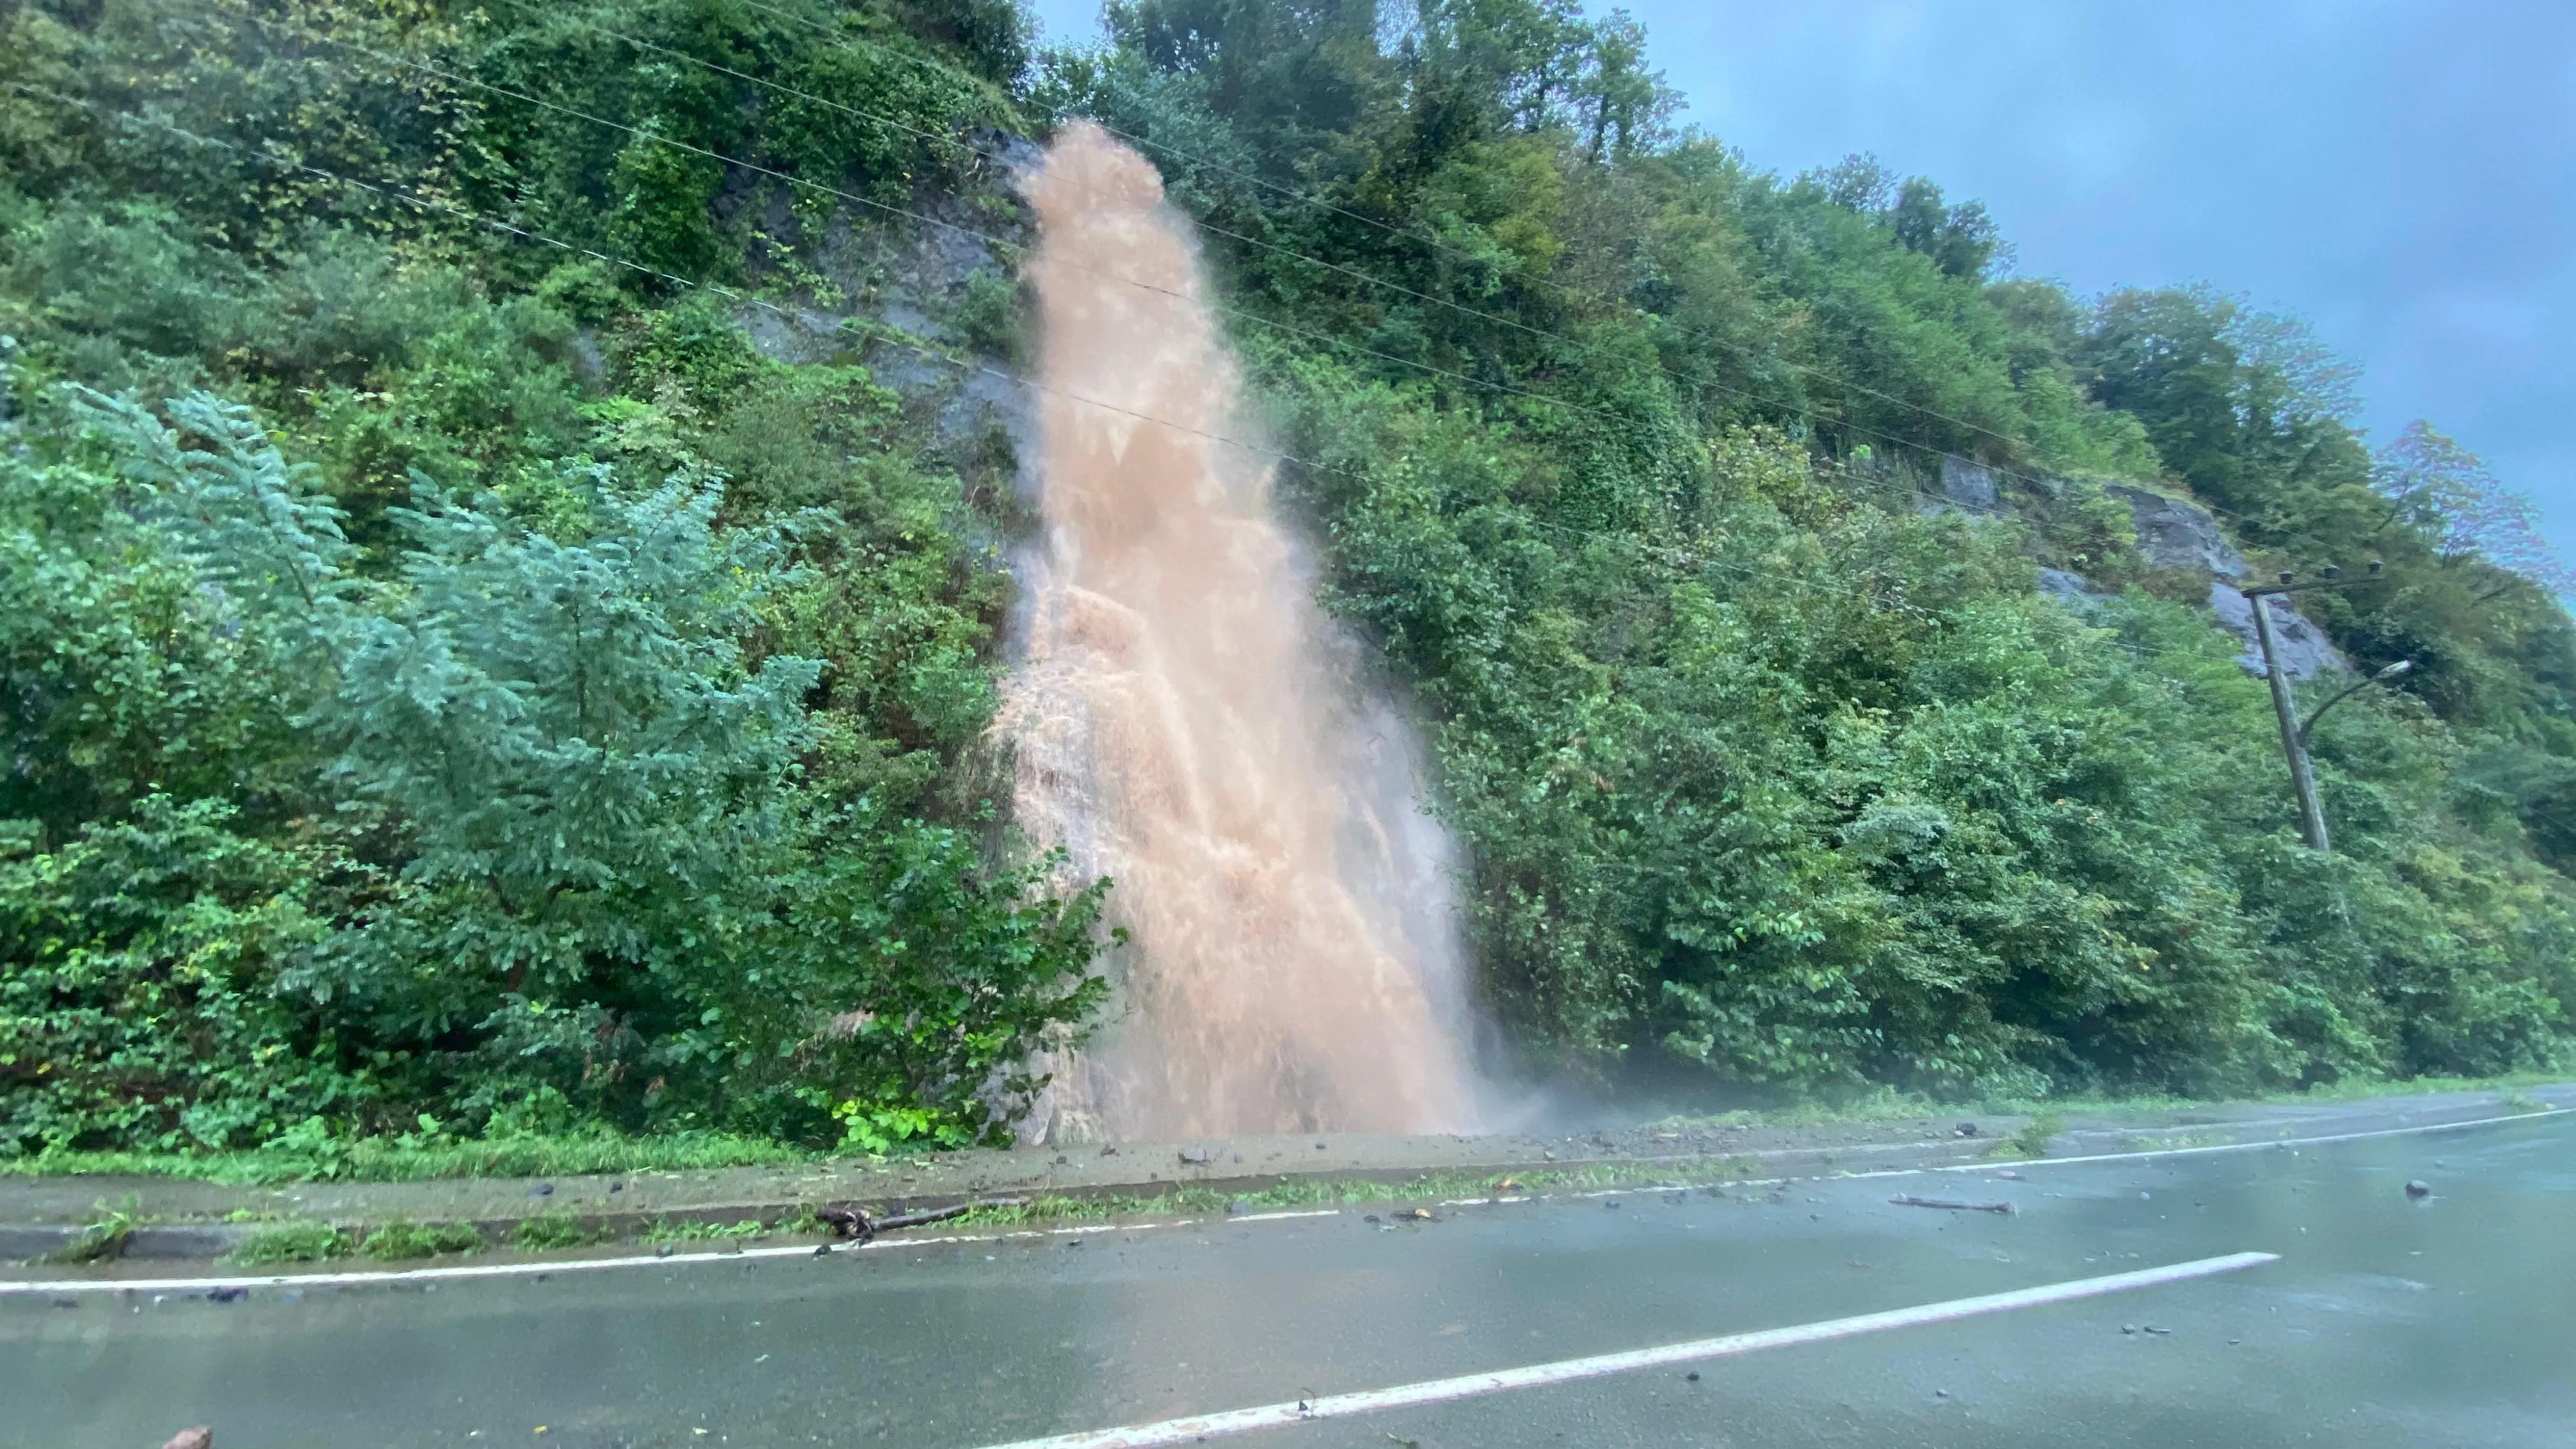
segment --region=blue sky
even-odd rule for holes
[[[2576,146],[2576,4],[2566,0],[2081,0],[1629,0],[1648,33],[1651,61],[1690,104],[1683,118],[1737,147],[1756,165],[1791,173],[1862,150],[1992,208],[2026,273],[2060,278],[2079,290],[2203,281],[2310,320],[2322,340],[2362,366],[2363,420],[2378,440],[2422,416],[2484,455],[2507,484],[2540,498],[2561,554],[2576,560]],[[1039,0],[1051,38],[1092,35],[1097,0]]]

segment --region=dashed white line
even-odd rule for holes
[[[1150,1449],[1320,1419],[1342,1418],[1499,1393],[2042,1306],[2217,1275],[2277,1261],[2277,1254],[2246,1252],[2123,1273],[1806,1324],[1337,1395],[1016,1442],[991,1449]]]

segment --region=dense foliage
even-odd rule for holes
[[[1033,97],[1137,137],[1208,232],[1291,452],[1290,478],[1325,543],[1332,601],[1426,710],[1446,801],[1473,866],[1468,909],[1488,1000],[1530,1051],[1797,1088],[1870,1079],[1947,1092],[2283,1087],[2355,1076],[2514,1070],[2564,1060],[2576,989],[2568,848],[2576,636],[2521,508],[2455,444],[2420,426],[2375,458],[2350,423],[2349,381],[2297,326],[2210,291],[2120,292],[2092,302],[2017,276],[1985,210],[1861,159],[1794,180],[1754,171],[1714,139],[1677,129],[1630,22],[1554,0],[1278,4],[1239,0],[1117,0],[1102,50],[1047,59]],[[2386,571],[2305,604],[2360,668],[2413,660],[2404,693],[2371,692],[2326,716],[2314,738],[2339,853],[2301,848],[2266,693],[2208,621],[2208,574],[2154,565],[2107,481],[2203,500],[2265,569]],[[1917,506],[1948,455],[1996,470],[2009,520]],[[2033,590],[2034,562],[2075,571],[2099,596],[2066,604]]]
[[[476,208],[674,273],[744,275],[758,229],[659,146],[620,148],[558,112],[539,124],[442,74],[557,88],[573,103],[901,198],[961,179],[902,130],[855,136],[833,116],[741,118],[723,96],[627,64],[563,12],[538,27],[396,6],[12,6],[0,200],[0,591],[0,715],[12,767],[0,781],[0,1153],[79,1148],[194,1150],[403,1133],[417,1140],[562,1129],[732,1132],[815,1146],[966,1142],[1009,1130],[1034,1046],[1084,1022],[1099,1000],[1100,886],[1066,892],[1049,857],[1012,850],[972,786],[1004,593],[985,440],[941,437],[838,342],[790,364],[759,351],[722,298],[465,222]],[[951,129],[1007,116],[1000,94],[971,78],[900,68],[877,102]],[[934,24],[899,9],[864,22],[901,47],[985,34],[1004,69],[1022,64],[1010,12],[967,9]],[[761,34],[808,85],[874,86],[789,17]],[[686,11],[606,8],[589,18],[675,44],[695,33]],[[824,221],[787,207],[777,246]]]
[[[1011,261],[1010,138],[1089,114],[1138,139],[1200,220],[1340,614],[1421,713],[1455,832],[1484,997],[1530,1064],[1810,1090],[1872,1080],[1945,1093],[2242,1089],[2563,1062],[2576,995],[2576,635],[2516,502],[2429,427],[2373,453],[2351,425],[2345,378],[2295,327],[2207,290],[2075,296],[2020,276],[1986,212],[1865,160],[1784,180],[1674,122],[1635,25],[1554,0],[1119,0],[1103,48],[1033,55],[1009,0],[0,0],[0,591],[0,1153],[560,1130],[729,1130],[811,1145],[970,1140],[1008,1123],[1033,1045],[1078,1029],[1098,1005],[1101,885],[1072,889],[987,806],[1012,468],[940,356],[1012,353]],[[2385,560],[2385,573],[2307,606],[2359,666],[2416,665],[2326,717],[2315,737],[2338,852],[2300,847],[2266,694],[2207,616],[2208,577],[2150,564],[2107,481],[2202,499],[2267,570]],[[1921,506],[1947,454],[1996,469],[2010,517]],[[2032,587],[2042,562],[2090,581],[2071,604]],[[930,355],[883,341],[888,324],[939,339]]]

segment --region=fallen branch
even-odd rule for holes
[[[1969,1210],[2011,1215],[2016,1211],[2010,1202],[1976,1203],[1920,1198],[1908,1195],[1898,1195],[1889,1200],[1895,1205],[1948,1210]]]
[[[880,1231],[907,1228],[941,1222],[964,1215],[979,1208],[1013,1208],[1025,1206],[1025,1199],[997,1198],[946,1207],[892,1215],[876,1220],[873,1226]]]

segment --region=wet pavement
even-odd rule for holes
[[[2282,1255],[2265,1266],[2116,1296],[1244,1435],[1246,1447],[1724,1445],[2567,1446],[2576,1427],[2576,1116],[2287,1149],[1943,1174],[1806,1181],[1780,1187],[1436,1208],[1433,1222],[1397,1222],[1378,1206],[1310,1216],[881,1247],[855,1252],[477,1279],[252,1290],[227,1302],[173,1292],[0,1299],[0,1443],[149,1448],[187,1424],[212,1424],[220,1449],[433,1445],[668,1446],[898,1445],[958,1449],[1825,1320],[2252,1250]],[[2012,1216],[1894,1205],[1895,1194],[2013,1204]]]

